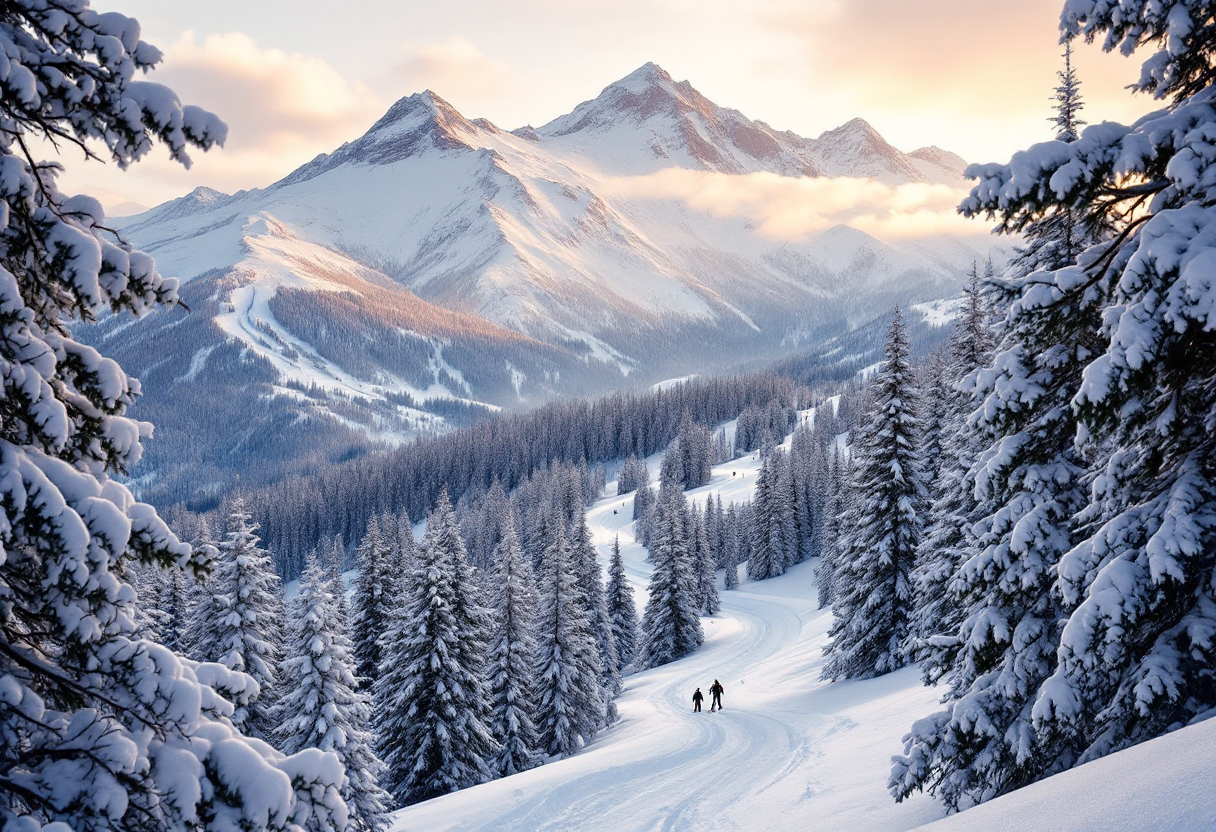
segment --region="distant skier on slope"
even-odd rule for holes
[[[704,697],[699,687],[698,687],[693,694],[694,712],[701,712],[701,706]]]
[[[717,710],[721,710],[723,706],[721,700],[724,688],[716,678],[710,689],[710,693],[712,697],[711,712]]]

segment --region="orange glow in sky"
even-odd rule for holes
[[[121,11],[142,21],[144,37],[165,51],[165,63],[151,78],[176,88],[184,100],[214,110],[230,124],[229,142],[222,151],[198,155],[191,171],[178,170],[160,151],[127,173],[66,157],[65,189],[96,193],[111,207],[130,199],[147,207],[205,185],[224,191],[266,186],[308,160],[362,134],[395,99],[429,87],[470,118],[484,117],[507,129],[550,121],[650,60],[718,104],[810,138],[860,115],[901,151],[935,144],[973,161],[1005,161],[1014,150],[1050,138],[1051,95],[1061,63],[1057,29],[1061,0],[612,0],[447,0],[443,3],[390,0],[348,0],[340,4],[307,0],[213,0],[201,5],[148,0],[94,0],[99,9]],[[1139,74],[1139,60],[1101,53],[1099,46],[1080,44],[1074,52],[1088,121],[1130,121],[1159,104],[1124,90]]]

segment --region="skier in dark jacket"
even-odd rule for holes
[[[724,688],[716,678],[714,682],[710,688],[710,692],[712,697],[711,710],[721,710],[722,706],[721,697],[724,692]]]
[[[704,696],[698,687],[693,694],[694,712],[701,712],[701,706]]]

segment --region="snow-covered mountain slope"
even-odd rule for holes
[[[430,91],[402,98],[362,137],[317,158],[268,188],[225,195],[205,188],[122,222],[124,234],[156,257],[162,272],[187,280],[191,310],[209,320],[186,327],[196,337],[176,344],[165,333],[182,322],[173,315],[101,324],[91,337],[112,343],[119,330],[129,370],[142,378],[149,400],[190,401],[217,392],[200,386],[222,371],[232,384],[226,391],[239,400],[242,380],[260,383],[248,408],[265,410],[265,397],[286,396],[279,430],[341,425],[350,439],[398,441],[422,430],[441,429],[472,403],[515,408],[557,396],[596,393],[628,384],[768,359],[796,345],[832,337],[901,303],[954,295],[971,260],[988,255],[962,239],[936,243],[903,239],[884,240],[847,225],[803,234],[776,235],[737,211],[701,207],[691,193],[710,175],[714,187],[774,186],[839,175],[865,176],[889,185],[957,181],[958,158],[933,148],[902,155],[859,119],[810,141],[717,106],[650,63],[568,114],[538,129],[503,130],[484,120],[470,120]],[[164,481],[165,460],[192,431],[168,429],[167,445],[152,448],[143,467],[149,486]],[[308,423],[285,418],[298,400]],[[237,420],[260,432],[268,427],[259,417]]]
[[[678,830],[689,832],[774,832],[778,830],[908,830],[928,823],[933,830],[1125,830],[1129,832],[1200,832],[1216,821],[1216,718],[1068,772],[946,819],[944,806],[924,794],[896,804],[885,788],[892,755],[902,751],[901,739],[913,722],[937,709],[940,691],[923,687],[915,666],[871,680],[828,683],[819,679],[831,614],[817,608],[814,564],[804,562],[783,576],[721,592],[722,612],[703,620],[706,644],[686,659],[626,678],[619,723],[574,756],[519,774],[408,807],[394,814],[393,832],[422,829],[438,832],[494,832]],[[590,508],[587,519],[605,566],[617,535],[639,609],[644,603],[650,566],[632,536],[631,497],[605,497]],[[760,461],[749,457],[714,467],[711,483],[688,493],[695,499],[721,494],[724,504],[751,499]],[[691,713],[691,693],[697,686],[705,691],[715,678],[724,684],[724,711]]]

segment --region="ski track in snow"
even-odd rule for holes
[[[501,832],[530,830],[652,830],[664,832],[807,829],[908,829],[943,816],[941,805],[921,796],[897,805],[884,790],[891,759],[912,720],[933,711],[938,693],[920,686],[915,667],[874,680],[830,684],[819,680],[830,614],[818,609],[813,564],[803,563],[784,576],[722,592],[722,613],[702,619],[707,641],[696,653],[679,661],[627,677],[618,705],[622,719],[575,756],[409,807],[395,814],[393,830],[475,830]],[[640,614],[644,606],[650,569],[644,549],[633,539],[632,495],[601,498],[588,512],[588,522],[605,566],[617,534]],[[715,467],[712,483],[688,493],[694,500],[721,493],[724,505],[750,498],[760,462],[750,456]],[[716,677],[725,685],[724,711],[692,713],[691,694],[698,685],[705,693]]]

